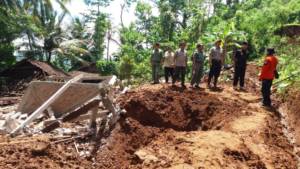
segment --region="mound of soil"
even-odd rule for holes
[[[231,100],[222,100],[216,95],[212,95],[202,90],[188,90],[183,92],[170,87],[165,86],[158,91],[145,90],[144,92],[138,91],[127,94],[122,105],[128,112],[126,116],[138,120],[142,125],[163,128],[171,128],[180,131],[189,131],[201,129],[206,130],[216,128],[218,128],[218,123],[223,122],[226,122],[222,120],[231,120],[223,117],[229,114],[234,114],[237,116],[242,115],[241,111],[242,104]],[[214,117],[214,120],[209,120]]]
[[[151,86],[147,85],[128,93],[120,99],[122,107],[126,109],[127,113],[121,120],[120,124],[109,139],[108,144],[99,151],[96,160],[98,162],[97,166],[101,168],[172,168],[227,168],[296,168],[297,162],[292,152],[293,147],[289,143],[282,133],[282,127],[277,117],[270,112],[261,109],[259,105],[259,99],[249,93],[237,93],[226,88],[222,93],[217,93],[204,90],[181,90],[172,87],[161,85]]]
[[[36,169],[47,168],[52,169],[63,168],[70,169],[79,168],[77,169],[86,168],[82,166],[88,166],[89,162],[78,157],[75,149],[71,146],[67,144],[51,144],[47,136],[44,136],[36,138],[18,139],[8,140],[0,143],[0,168],[8,168],[14,169],[18,168],[27,169]]]
[[[73,168],[134,169],[141,168],[146,169],[169,168],[175,169],[190,168],[261,168],[278,168],[297,169],[297,160],[293,152],[293,148],[285,137],[282,131],[283,127],[274,113],[261,108],[259,104],[259,97],[250,93],[233,91],[229,85],[223,85],[223,90],[217,91],[188,89],[184,90],[166,85],[144,85],[122,96],[119,100],[121,107],[128,111],[121,118],[109,137],[98,142],[103,142],[95,156],[90,159],[80,157],[75,148],[73,142],[53,144],[51,141],[31,138],[22,144],[14,142],[21,141],[16,138],[10,140],[4,139],[0,140],[0,166],[8,168]]]
[[[260,69],[261,69],[258,65],[254,64],[248,64],[247,66],[247,70],[245,78],[246,85],[248,89],[248,91],[249,91],[256,94],[260,94],[260,86],[259,77]]]

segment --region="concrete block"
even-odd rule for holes
[[[69,112],[77,108],[93,98],[99,94],[99,89],[97,84],[72,83],[70,87],[58,98],[51,104],[51,109],[56,113],[64,113]],[[20,104],[17,111],[24,113],[30,114],[38,108],[58,90],[66,83],[60,82],[48,82],[34,81],[30,83],[30,84],[24,95]]]

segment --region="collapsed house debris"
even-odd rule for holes
[[[57,98],[53,104],[51,104],[51,109],[56,113],[62,114],[67,112],[73,109],[82,104],[87,100],[91,99],[97,95],[98,88],[98,84],[92,84],[74,83],[74,81],[66,83],[60,82],[45,82],[33,81],[30,85],[24,95],[22,101],[19,106],[17,111],[24,113],[31,114],[35,110],[51,96],[57,91],[63,87],[66,89],[61,93],[61,97]],[[66,85],[68,86],[63,86]]]
[[[87,65],[85,65],[79,68],[78,71],[90,73],[98,73],[99,72],[97,67],[96,63],[90,63]]]
[[[17,97],[2,97],[4,98],[0,98],[0,106],[6,106],[10,105],[15,104],[20,101],[18,100],[21,98]]]
[[[36,80],[44,80],[48,77],[50,76],[55,77],[69,77],[69,75],[63,71],[57,68],[56,68],[48,63],[34,60],[24,59],[13,66],[1,72],[0,73],[0,77],[4,80],[0,82],[5,84],[1,84],[0,88],[0,92],[3,93],[13,93],[10,91],[22,91],[27,88],[27,86],[31,81]]]
[[[115,91],[111,91],[120,89],[115,85],[117,81],[116,76],[107,76],[103,77],[99,76],[89,76],[85,77],[81,74],[71,79],[66,77],[67,82],[39,81],[32,81],[26,91],[18,107],[15,112],[4,114],[0,119],[0,129],[1,133],[6,133],[13,137],[20,135],[28,134],[32,135],[51,132],[57,135],[64,136],[68,135],[73,137],[71,139],[88,137],[101,139],[101,138],[109,133],[117,122],[121,111],[114,103],[115,95]],[[88,147],[89,150],[83,150],[86,152],[80,154],[89,155],[94,154],[99,144],[94,142],[92,142],[93,148]],[[66,125],[71,125],[71,128],[63,127]],[[75,143],[77,148],[80,144]],[[77,124],[69,122],[77,122]],[[125,93],[121,91],[118,93]],[[68,122],[70,124],[64,124]],[[86,143],[84,145],[86,148]]]

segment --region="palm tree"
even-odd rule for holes
[[[10,10],[17,14],[21,16],[22,19],[18,20],[18,24],[21,23],[21,32],[19,37],[23,37],[24,40],[17,46],[17,49],[25,46],[27,50],[25,57],[30,57],[36,59],[37,55],[40,60],[45,60],[49,62],[53,61],[53,56],[55,56],[55,60],[57,59],[70,60],[84,64],[85,62],[82,58],[90,55],[87,49],[87,40],[83,37],[70,35],[62,31],[62,23],[65,17],[70,14],[65,4],[72,0],[25,0],[1,0],[0,3],[5,9]],[[53,6],[55,1],[61,8],[61,12],[59,13],[55,10]],[[75,20],[74,26],[75,24],[83,28],[83,25],[79,25],[79,22]]]
[[[66,15],[70,14],[68,10],[64,5],[72,0],[54,0],[56,1],[48,0],[3,0],[0,4],[4,6],[6,9],[11,10],[24,17],[24,21],[23,21],[21,26],[23,30],[21,34],[26,35],[28,40],[27,45],[30,51],[36,51],[40,49],[36,43],[36,38],[43,39],[44,41],[44,49],[48,56],[47,59],[49,62],[51,59],[51,52],[57,45],[57,40],[61,34],[60,27],[61,29],[61,24]],[[53,6],[55,1],[60,7],[63,13],[59,14],[55,10]]]
[[[70,2],[70,0],[55,0],[55,2],[59,4],[61,9],[62,9],[62,14],[58,15],[58,13],[54,10],[53,5],[53,1],[49,0],[31,0],[27,1],[27,5],[25,2],[24,4],[24,8],[28,7],[27,11],[29,11],[29,12],[34,19],[35,22],[40,31],[37,33],[33,31],[29,28],[26,33],[28,36],[29,45],[31,43],[35,44],[33,36],[39,36],[43,39],[44,39],[44,48],[45,52],[48,56],[47,57],[47,61],[50,62],[51,60],[52,51],[58,44],[57,45],[58,40],[61,35],[61,24],[64,18],[67,14],[70,14],[68,10],[65,5],[65,3]],[[38,34],[34,35],[34,33]]]

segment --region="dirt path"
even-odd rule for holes
[[[71,168],[138,169],[158,169],[162,168],[177,169],[238,169],[242,168],[273,169],[297,169],[297,160],[293,152],[293,148],[283,133],[283,127],[275,113],[261,108],[260,100],[255,91],[255,86],[251,87],[250,92],[240,92],[232,90],[230,85],[223,84],[221,91],[211,91],[207,89],[198,90],[194,89],[183,89],[166,85],[144,85],[131,91],[119,98],[120,105],[128,112],[121,117],[118,124],[109,137],[105,140],[94,158],[90,159],[79,156],[74,146],[75,142],[52,144],[51,140],[53,136],[43,135],[36,137],[12,138],[0,137],[0,168]]]

